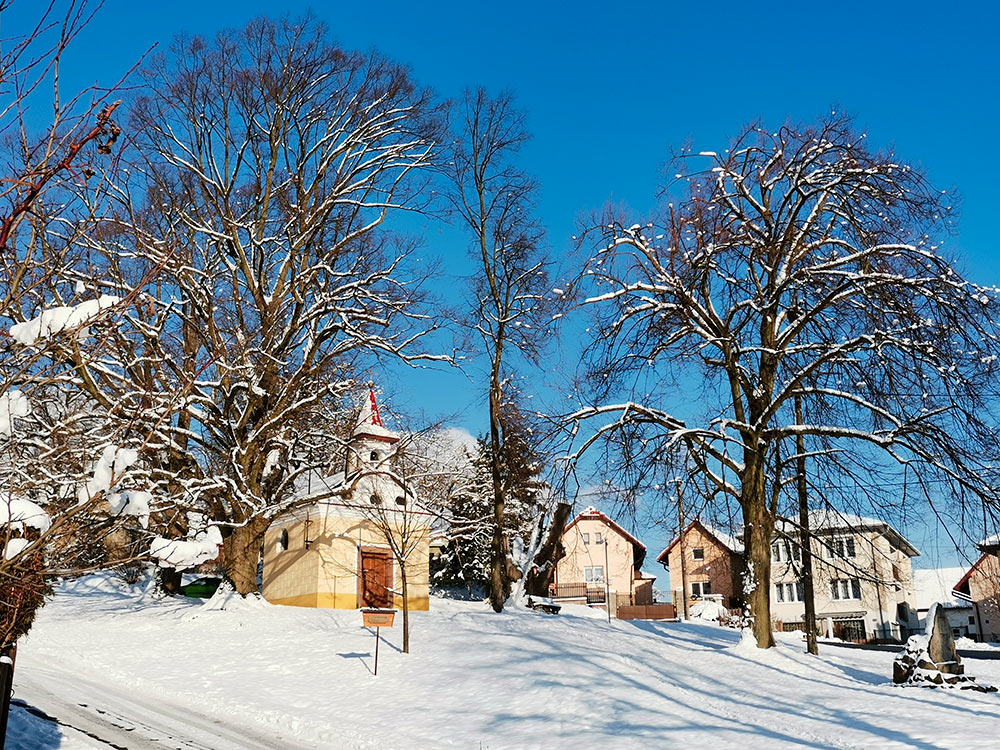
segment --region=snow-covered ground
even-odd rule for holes
[[[246,731],[246,748],[272,747],[361,748],[649,748],[669,745],[723,748],[996,748],[1000,731],[1000,696],[991,694],[895,687],[890,683],[892,653],[826,647],[819,659],[805,656],[795,635],[783,637],[778,648],[764,653],[739,642],[739,633],[712,625],[629,622],[610,623],[583,607],[566,607],[557,617],[521,611],[495,615],[485,604],[432,599],[432,612],[413,614],[412,654],[399,653],[400,627],[383,631],[378,677],[372,675],[373,634],[361,626],[359,612],[298,609],[248,602],[220,612],[193,602],[146,598],[108,579],[93,577],[61,588],[41,614],[18,654],[19,696],[75,727],[78,718],[59,715],[61,706],[114,714],[118,723],[142,725],[129,736],[170,729],[170,739],[150,747],[229,748],[233,732]],[[72,729],[56,727],[16,709],[11,749],[109,747]],[[967,670],[982,681],[1000,684],[1000,661],[966,660]],[[222,740],[207,739],[214,723]]]

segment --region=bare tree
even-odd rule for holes
[[[417,88],[404,68],[377,55],[345,51],[329,42],[325,26],[308,17],[301,21],[255,20],[242,30],[221,32],[211,42],[198,38],[178,39],[170,53],[149,65],[146,92],[132,108],[137,147],[132,182],[121,192],[118,214],[90,239],[92,252],[108,255],[107,274],[144,302],[126,320],[132,334],[119,353],[155,436],[161,462],[153,470],[155,486],[185,509],[202,512],[222,530],[225,574],[240,594],[255,593],[261,537],[272,519],[295,503],[294,480],[337,448],[337,435],[329,413],[342,413],[356,370],[382,356],[410,361],[433,358],[418,348],[423,335],[436,325],[418,312],[421,276],[409,263],[414,243],[384,227],[395,212],[419,209],[440,119],[427,91]],[[106,373],[81,367],[90,395],[100,402],[116,384]],[[154,285],[143,283],[148,268],[163,268]],[[179,390],[184,398],[162,398]]]
[[[654,221],[638,224],[609,215],[584,236],[597,247],[579,281],[597,318],[589,360],[595,400],[571,416],[578,427],[589,419],[616,414],[615,422],[598,427],[581,445],[582,449],[622,429],[635,430],[643,439],[632,444],[629,462],[636,466],[685,442],[715,492],[733,498],[741,507],[747,556],[747,595],[758,647],[772,646],[769,597],[770,545],[779,501],[796,472],[772,472],[781,443],[792,444],[799,434],[810,440],[810,461],[816,472],[836,473],[875,496],[888,464],[910,473],[922,487],[942,487],[958,505],[998,504],[996,453],[997,294],[962,278],[935,237],[948,229],[948,197],[932,188],[919,170],[898,161],[892,153],[874,150],[845,116],[833,115],[812,126],[766,130],[755,125],[745,129],[723,153],[705,152],[688,158],[708,159],[712,170],[690,176],[688,193],[675,198]],[[692,418],[668,406],[682,387],[689,394],[701,388],[705,414]],[[795,398],[803,402],[804,424],[795,418]]]
[[[101,204],[105,205],[116,158],[111,156],[117,136],[115,88],[89,89],[66,98],[58,85],[67,47],[93,17],[94,6],[85,2],[69,2],[45,7],[34,24],[19,30],[6,27],[0,58],[0,123],[5,170],[0,186],[0,499],[0,598],[0,648],[5,653],[28,628],[48,589],[49,578],[106,562],[108,549],[102,544],[121,521],[107,504],[77,492],[90,478],[109,440],[106,415],[73,392],[73,366],[64,355],[69,346],[88,357],[100,348],[100,333],[118,300],[94,298],[84,284],[86,270],[75,244],[82,230],[98,221]],[[28,113],[35,108],[51,113],[47,122]],[[113,487],[123,475],[112,471],[107,483]],[[0,2],[0,13],[11,10],[12,2]]]
[[[482,342],[489,360],[488,403],[494,524],[489,598],[495,611],[502,611],[504,602],[510,594],[510,548],[503,530],[505,498],[503,490],[504,410],[514,396],[510,381],[513,356],[519,355],[528,362],[536,362],[544,339],[544,328],[551,319],[548,262],[541,250],[543,232],[532,216],[536,183],[513,163],[514,157],[528,138],[522,113],[515,108],[512,95],[505,93],[491,99],[483,89],[467,91],[458,111],[458,131],[449,156],[449,176],[453,185],[447,196],[472,238],[472,252],[479,265],[473,284],[475,299],[471,325]]]

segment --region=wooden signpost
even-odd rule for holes
[[[374,627],[375,631],[376,641],[374,663],[374,675],[377,677],[379,635],[379,631],[381,627],[392,627],[394,623],[394,617],[397,610],[393,609],[371,608],[362,608],[363,620],[364,627]]]

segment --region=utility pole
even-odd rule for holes
[[[683,497],[681,484],[681,480],[677,478],[677,499],[679,523],[681,568],[681,610],[683,613],[683,620],[688,620],[687,591],[686,559],[685,540],[685,519],[683,507]]]
[[[810,525],[808,511],[808,498],[806,476],[805,443],[803,434],[798,433],[796,437],[797,465],[797,479],[799,514],[799,538],[801,555],[805,629],[808,654],[818,655],[812,558]],[[796,424],[801,425],[803,421],[801,397],[796,393],[794,401]]]
[[[608,614],[608,622],[611,623],[611,607],[609,581],[610,577],[608,558],[608,537],[607,530],[605,530],[604,538],[605,558],[605,574],[606,602]]]

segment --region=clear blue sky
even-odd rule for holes
[[[567,251],[577,220],[610,200],[627,204],[641,213],[651,209],[669,146],[692,140],[696,150],[716,150],[747,121],[760,117],[770,124],[812,119],[834,107],[853,113],[874,145],[894,145],[901,159],[922,165],[935,185],[961,194],[959,235],[949,242],[965,257],[966,273],[978,282],[1000,285],[997,232],[1000,185],[993,162],[1000,137],[1000,57],[997,53],[998,5],[991,3],[891,2],[766,3],[588,2],[559,3],[273,2],[216,0],[155,2],[109,0],[73,51],[74,69],[63,72],[67,83],[111,82],[152,45],[181,32],[209,34],[222,27],[240,26],[255,15],[314,10],[345,48],[375,48],[411,66],[417,79],[447,97],[458,96],[466,85],[513,89],[527,113],[534,140],[524,153],[524,165],[539,178],[542,188],[540,212],[556,254]],[[484,430],[483,401],[465,377],[427,374],[402,377],[399,386],[418,393],[430,416],[461,410],[458,423],[475,433]],[[440,227],[427,224],[428,249],[458,273],[466,271],[464,244]],[[11,35],[38,4],[22,0],[1,19],[3,36]]]

